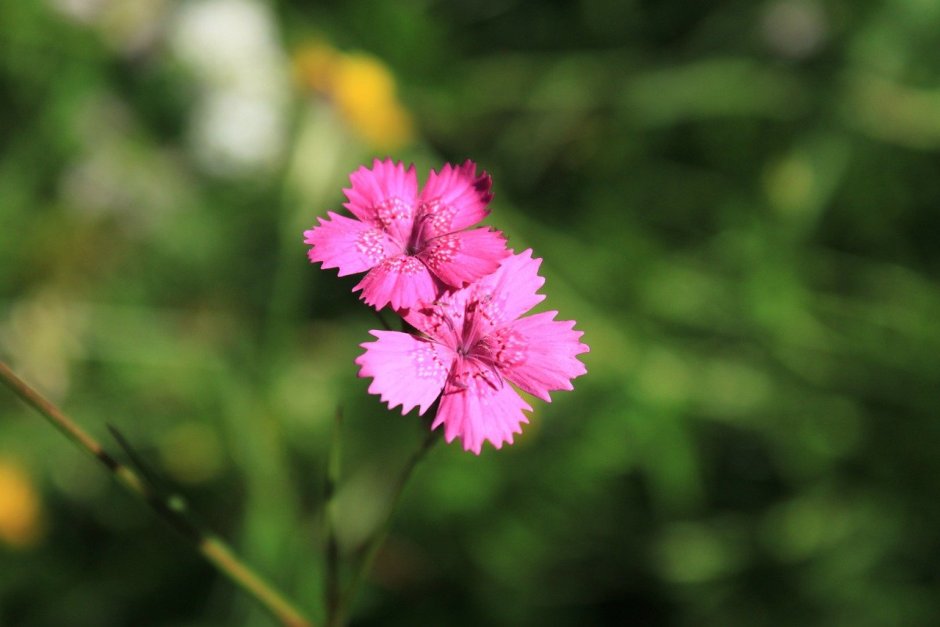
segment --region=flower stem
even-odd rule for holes
[[[396,483],[385,518],[366,543],[365,553],[340,599],[334,622],[335,627],[341,627],[344,623],[345,615],[349,610],[364,576],[370,571],[378,552],[382,546],[390,530],[392,520],[402,499],[405,488],[416,467],[433,445],[440,439],[441,431],[430,430],[419,449],[413,453],[406,463]],[[436,412],[436,402],[427,415],[433,416]]]
[[[45,417],[50,423],[81,448],[88,452],[107,468],[128,491],[145,502],[158,516],[183,535],[203,557],[219,571],[253,597],[276,619],[286,627],[313,627],[313,623],[282,594],[241,560],[224,541],[203,525],[184,515],[186,511],[185,503],[178,497],[165,497],[159,494],[133,469],[120,463],[105,450],[98,441],[82,429],[55,405],[21,379],[4,363],[0,360],[0,379],[22,400]]]

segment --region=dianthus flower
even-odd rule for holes
[[[388,304],[397,310],[409,308],[420,302],[433,302],[445,291],[458,289],[495,271],[508,254],[502,234],[484,227],[465,231],[489,213],[487,206],[492,197],[490,176],[484,172],[478,176],[475,164],[469,160],[460,166],[444,165],[439,173],[432,170],[419,196],[415,168],[387,160],[374,162],[372,169],[361,167],[350,175],[351,187],[343,190],[348,200],[344,205],[355,217],[351,218],[331,212],[313,228],[304,232],[306,243],[313,247],[307,252],[311,262],[322,262],[322,268],[339,268],[339,276],[369,271],[353,290],[362,290],[361,299],[378,310]]]
[[[484,440],[500,448],[504,442],[512,443],[514,433],[521,433],[521,424],[529,422],[523,411],[533,411],[508,382],[550,403],[550,390],[572,390],[571,380],[587,371],[576,356],[590,349],[579,341],[582,333],[573,329],[575,321],[555,321],[555,310],[520,318],[545,297],[536,293],[545,281],[537,273],[541,260],[532,258],[530,250],[505,258],[496,272],[465,288],[442,296],[435,303],[418,306],[405,313],[404,317],[420,334],[375,330],[371,332],[378,340],[362,344],[366,351],[356,360],[362,377],[373,377],[369,392],[378,395],[391,408],[401,405],[403,414],[418,406],[421,415],[439,398],[439,403],[432,429],[443,424],[446,441],[461,438],[464,449],[480,454]]]

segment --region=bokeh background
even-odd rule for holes
[[[303,2],[247,0],[36,0],[0,4],[0,355],[124,459],[105,426],[116,426],[161,480],[185,495],[204,518],[316,618],[323,618],[323,495],[326,458],[335,411],[343,410],[343,474],[337,504],[341,550],[353,558],[383,514],[395,475],[424,436],[420,419],[385,410],[352,364],[376,319],[350,290],[357,280],[307,264],[301,231],[341,202],[349,171],[379,155],[416,163],[419,172],[470,157],[493,175],[496,195],[489,223],[544,259],[546,303],[585,332],[588,374],[536,412],[515,445],[476,456],[439,444],[416,471],[383,552],[352,612],[353,625],[935,625],[940,623],[940,286],[940,46],[940,3],[923,0],[768,0],[762,1],[532,0]],[[260,626],[273,624],[87,457],[4,390],[0,390],[0,626]]]

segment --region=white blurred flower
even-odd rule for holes
[[[170,42],[173,53],[191,72],[202,89],[191,119],[190,142],[197,159],[208,171],[220,175],[235,176],[272,168],[281,156],[285,141],[287,107],[289,91],[288,62],[281,46],[274,16],[266,5],[254,0],[199,0],[182,4],[173,22]]]
[[[796,59],[806,58],[817,52],[825,42],[829,28],[827,19],[823,9],[816,0],[776,0],[765,5],[761,21],[762,34],[769,47],[780,56]]]
[[[70,19],[77,22],[87,24],[93,24],[97,18],[101,15],[108,1],[109,0],[50,0],[50,5],[61,14]]]
[[[235,90],[219,90],[208,93],[193,112],[191,138],[196,155],[209,171],[218,174],[234,174],[259,167],[263,168],[274,165],[283,148],[284,124],[283,111],[264,96],[239,92]]]
[[[171,38],[172,49],[181,61],[203,81],[214,87],[255,87],[253,82],[273,73],[282,74],[285,63],[273,17],[266,6],[251,0],[200,0],[183,4],[176,18]]]
[[[62,15],[78,23],[94,28],[110,46],[122,54],[130,56],[149,50],[160,37],[169,0],[49,0],[52,7]]]
[[[115,94],[104,92],[90,95],[76,108],[72,117],[72,132],[80,141],[82,148],[63,172],[59,182],[59,192],[63,204],[87,220],[113,219],[130,234],[146,234],[158,227],[165,218],[182,207],[191,205],[191,184],[177,154],[164,145],[152,144],[143,139],[140,126],[133,110]]]

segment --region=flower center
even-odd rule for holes
[[[425,205],[423,204],[419,206],[405,249],[405,253],[409,255],[414,255],[424,249],[424,244],[428,238],[428,228],[431,224],[434,216],[424,211]]]

